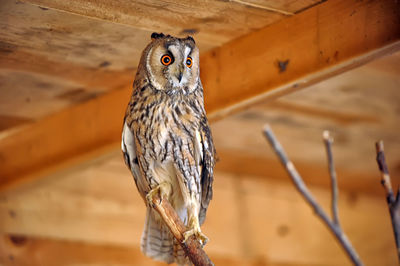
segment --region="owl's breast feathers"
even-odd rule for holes
[[[205,114],[201,84],[198,89],[189,94],[177,94],[171,95],[162,91],[155,90],[150,84],[146,83],[140,87],[136,87],[126,112],[125,123],[132,133],[134,137],[136,153],[141,172],[151,187],[158,182],[149,170],[156,163],[163,164],[171,161],[181,177],[190,194],[194,193],[198,195],[201,204],[200,213],[200,221],[204,220],[205,212],[212,195],[212,187],[215,152],[211,134]],[[144,194],[149,191],[139,191]]]

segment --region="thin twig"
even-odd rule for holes
[[[183,233],[187,231],[187,229],[167,199],[163,198],[156,192],[152,198],[153,208],[159,213],[163,220],[182,247],[186,254],[194,265],[199,266],[209,266],[214,265],[202,248],[201,244],[196,240],[195,236],[189,237],[186,242],[183,241],[184,237]]]
[[[279,142],[274,135],[268,124],[264,128],[264,133],[268,141],[272,147],[291,178],[295,186],[309,205],[310,205],[318,217],[322,218],[321,219],[334,235],[341,245],[351,260],[355,265],[363,265],[357,253],[351,244],[347,237],[342,230],[339,224],[336,224],[332,221],[329,218],[323,210],[319,205],[305,184],[301,176],[300,176],[292,162],[289,160],[284,150]]]
[[[396,244],[399,261],[400,263],[400,199],[399,201],[400,195],[399,189],[395,198],[392,187],[391,180],[385,158],[383,141],[376,142],[376,151],[377,155],[376,159],[381,173],[381,182],[386,191],[387,201],[391,218],[392,225]]]
[[[333,138],[330,136],[329,131],[328,132],[327,130],[323,132],[323,138],[326,149],[327,156],[328,160],[328,165],[331,181],[331,187],[332,191],[331,200],[331,209],[333,222],[337,225],[339,225],[338,206],[337,201],[338,197],[338,193],[337,178],[333,160],[332,149]]]

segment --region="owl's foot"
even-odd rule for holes
[[[184,238],[183,242],[185,243],[192,235],[194,235],[196,239],[200,241],[201,245],[204,246],[208,241],[209,240],[207,236],[201,232],[201,230],[197,219],[191,219],[190,226],[191,229],[190,229],[183,234]]]
[[[147,201],[150,206],[153,206],[153,199],[155,195],[160,194],[158,195],[162,198],[168,198],[171,192],[171,185],[168,183],[164,183],[166,182],[159,184],[158,186],[151,190],[147,193],[146,198]]]

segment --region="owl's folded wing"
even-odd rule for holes
[[[124,156],[125,163],[131,171],[135,181],[135,183],[140,194],[145,201],[146,192],[149,190],[147,182],[143,178],[139,168],[138,159],[136,153],[136,149],[134,137],[134,134],[125,121],[124,123],[122,135],[121,148],[123,152]]]
[[[212,188],[213,180],[213,170],[215,163],[216,151],[213,142],[211,133],[206,117],[204,116],[201,122],[200,129],[200,137],[202,152],[201,151],[202,158],[200,162],[201,166],[201,184],[202,190],[201,201],[201,205],[199,217],[200,225],[204,222],[206,216],[206,212],[210,201],[212,198],[213,192]]]

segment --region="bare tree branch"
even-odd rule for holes
[[[332,148],[333,138],[330,136],[329,131],[325,130],[323,133],[323,138],[326,149],[327,156],[328,160],[328,166],[331,179],[331,187],[332,191],[331,200],[331,206],[332,216],[333,222],[337,225],[339,225],[339,220],[337,203],[338,195],[337,179],[334,164],[332,152]]]
[[[194,265],[199,266],[209,266],[214,265],[202,248],[202,247],[198,240],[193,236],[189,237],[186,242],[183,241],[184,237],[183,233],[187,231],[187,229],[171,205],[168,200],[162,197],[157,193],[155,193],[152,198],[152,207],[159,213],[163,220],[182,247],[186,254]]]
[[[391,217],[392,224],[397,250],[399,260],[400,262],[400,199],[399,201],[400,195],[399,189],[395,198],[392,187],[391,180],[385,158],[383,141],[376,142],[376,151],[377,155],[376,159],[381,173],[381,182],[386,191],[387,201],[388,206]]]
[[[318,217],[321,219],[334,235],[341,245],[351,260],[355,265],[363,265],[357,253],[351,244],[347,237],[342,230],[339,224],[334,222],[330,219],[319,205],[305,184],[302,178],[297,171],[294,165],[288,158],[284,150],[279,142],[274,135],[268,124],[264,128],[264,134],[270,144],[288,173],[297,189],[301,194],[306,201],[312,208]],[[337,196],[335,196],[335,203],[332,201],[333,209],[337,210]],[[336,182],[336,176],[332,177],[335,184]],[[333,166],[333,160],[332,163]]]

